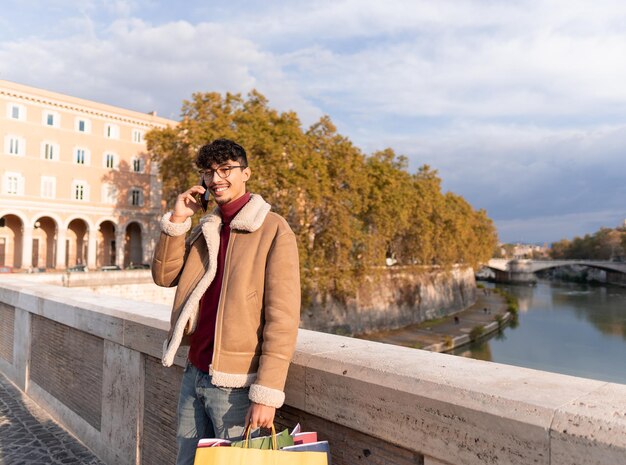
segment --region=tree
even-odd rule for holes
[[[561,239],[561,240],[551,244],[550,253],[551,258],[556,259],[564,259],[568,258],[568,253],[570,246],[570,241],[566,239]]]
[[[386,258],[397,258],[402,256],[402,235],[410,226],[412,206],[416,199],[410,174],[406,170],[408,160],[404,157],[399,157],[389,148],[374,154],[366,160],[365,172],[367,177],[366,197],[366,207],[363,212],[362,219],[368,238],[367,263],[372,264],[383,264]]]
[[[626,255],[626,233],[619,228],[601,228],[592,235],[588,234],[583,237],[576,237],[570,241],[563,239],[551,245],[550,256],[555,259],[583,259],[606,260],[614,260],[622,258]]]
[[[249,190],[260,193],[288,221],[298,238],[304,290],[313,289],[339,297],[351,296],[368,269],[384,265],[386,257],[393,256],[401,265],[450,265],[457,263],[475,265],[488,259],[497,241],[495,226],[483,210],[476,211],[459,195],[441,192],[441,181],[436,172],[426,165],[413,175],[407,171],[407,159],[389,148],[367,156],[347,138],[339,134],[329,117],[325,116],[305,131],[295,112],[279,112],[271,108],[263,95],[253,90],[245,98],[238,94],[194,93],[191,100],[183,102],[180,124],[176,128],[154,129],[145,136],[152,159],[159,163],[165,202],[171,207],[178,194],[199,182],[194,160],[199,147],[219,137],[235,139],[247,149],[253,175],[249,183]]]

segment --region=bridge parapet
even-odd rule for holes
[[[433,464],[548,464],[555,465],[620,463],[626,455],[626,385],[608,383],[302,330],[286,388],[287,400],[278,417],[283,424],[299,421],[331,441],[335,465],[356,463]],[[6,279],[0,287],[0,369],[108,463],[145,464],[173,463],[175,403],[185,354],[181,349],[174,368],[164,369],[158,359],[168,320],[168,307],[113,298],[106,299],[83,290]]]
[[[516,259],[491,259],[486,266],[496,273],[496,281],[501,282],[532,282],[537,280],[533,273],[540,271],[565,266],[577,265],[600,269],[609,272],[626,274],[626,263],[621,262],[594,260],[538,260],[524,259],[520,260]]]
[[[626,263],[620,262],[601,260],[556,260],[546,261],[536,260],[538,261],[533,261],[531,265],[534,272],[557,267],[578,265],[583,266],[621,273],[626,273]]]

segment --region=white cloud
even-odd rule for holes
[[[129,19],[151,6],[150,2],[122,1],[109,2],[64,0],[56,3],[84,13],[64,19],[65,27],[59,28],[57,54],[74,39],[80,28],[90,41],[111,45],[113,53],[134,54],[137,61],[153,58],[146,64],[155,65],[154,57],[145,56],[148,48],[164,60],[183,65],[188,71],[181,81],[194,83],[208,58],[220,73],[201,80],[222,89],[239,91],[253,85],[266,87],[279,108],[292,101],[291,107],[316,117],[321,112],[308,102],[322,102],[327,113],[342,111],[355,122],[350,129],[356,129],[361,120],[370,121],[373,113],[410,117],[499,118],[555,118],[584,113],[588,118],[621,115],[626,105],[626,61],[621,59],[626,53],[626,31],[617,27],[626,16],[626,9],[620,2],[595,2],[591,9],[585,1],[559,2],[524,1],[486,4],[476,1],[405,1],[272,2],[264,9],[241,10],[230,22],[216,23],[174,21],[152,27],[149,22]],[[101,23],[95,37],[95,14],[104,11],[123,20],[105,28]],[[45,50],[47,44],[29,40]],[[210,6],[205,6],[207,18],[211,16]],[[187,10],[199,7],[192,1]],[[289,90],[288,98],[278,90]]]
[[[623,116],[626,112],[626,29],[626,3],[615,0],[576,0],[485,2],[480,0],[388,1],[361,0],[269,2],[252,6],[243,1],[223,5],[190,0],[178,13],[150,0],[104,2],[100,0],[37,2],[42,11],[35,21],[13,26],[11,39],[0,43],[0,77],[143,111],[156,109],[164,116],[177,117],[181,102],[195,91],[243,92],[256,88],[279,110],[295,109],[307,126],[323,113],[330,114],[341,132],[369,152],[389,146],[410,157],[413,169],[425,162],[440,170],[445,187],[467,197],[476,207],[485,207],[506,232],[525,227],[523,218],[538,218],[535,230],[538,235],[568,226],[558,218],[600,210],[618,216],[626,202],[626,165],[621,161],[626,139]],[[59,27],[42,27],[43,17]]]
[[[245,94],[256,87],[263,93],[267,90],[273,105],[285,110],[298,108],[302,113],[320,115],[320,111],[299,96],[292,82],[284,76],[273,56],[261,50],[250,40],[231,35],[227,27],[209,23],[195,25],[182,21],[153,26],[136,19],[114,21],[103,34],[104,38],[92,37],[90,33],[55,40],[39,39],[26,39],[5,43],[0,46],[0,74],[4,78],[70,94],[146,111],[165,108],[168,117],[176,117],[183,100],[196,91],[240,92]]]
[[[294,67],[292,75],[297,77],[301,87],[310,97],[329,102],[337,95],[343,95],[340,104],[355,117],[375,111],[403,116],[444,116],[486,118],[518,117],[527,118],[560,117],[583,113],[588,116],[621,115],[626,108],[626,87],[622,85],[626,78],[626,31],[607,36],[601,29],[587,36],[570,35],[568,30],[530,28],[519,35],[506,31],[494,35],[475,32],[484,24],[478,20],[450,34],[448,25],[421,29],[419,25],[396,37],[390,31],[388,36],[376,37],[376,29],[370,34],[374,40],[365,48],[342,50],[329,41],[285,54],[282,61]]]
[[[484,3],[472,1],[442,1],[436,2],[405,0],[380,2],[375,0],[345,0],[341,1],[286,2],[270,4],[265,12],[260,15],[254,10],[249,16],[242,10],[239,23],[245,35],[262,34],[261,40],[270,41],[292,40],[334,41],[345,39],[362,38],[383,35],[398,35],[419,29],[427,32],[445,27],[449,31],[466,28],[476,28],[495,27],[513,17],[512,12],[526,16],[531,15],[525,9],[505,4],[492,3],[488,8],[484,8]]]

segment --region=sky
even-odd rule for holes
[[[621,225],[626,218],[626,2],[619,0],[550,0],[520,1],[470,0],[406,1],[342,0],[189,1],[123,0],[0,0],[0,78],[144,112],[156,110],[160,116],[178,119],[182,101],[195,92],[246,93],[255,88],[268,98],[270,106],[281,111],[296,110],[305,128],[328,114],[340,132],[368,154],[389,147],[408,158],[412,173],[425,163],[438,170],[445,189],[463,196],[476,208],[484,208],[496,224],[501,242],[551,242]]]

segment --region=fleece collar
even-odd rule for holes
[[[262,225],[265,218],[271,207],[259,194],[251,194],[250,199],[241,209],[233,219],[230,224],[230,228],[250,232],[254,232]],[[205,224],[214,224],[221,225],[222,223],[219,207],[216,207],[213,211],[202,218],[199,223],[204,231]]]
[[[264,221],[271,207],[259,194],[251,194],[250,199],[241,209],[231,221],[230,226],[231,230],[238,230],[248,232],[253,232],[260,228]],[[215,240],[219,246],[219,231],[223,223],[219,208],[217,207],[200,219],[198,226],[192,232],[188,240],[192,243],[202,234],[205,238],[209,251],[215,247]]]

